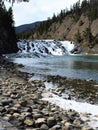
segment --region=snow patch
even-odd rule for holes
[[[84,102],[86,103],[77,102],[73,100],[68,100],[61,98],[63,97],[59,97],[59,96],[54,94],[50,92],[45,92],[47,93],[43,93],[42,96],[43,96],[42,100],[44,100],[49,101],[49,102],[58,106],[61,108],[65,109],[67,110],[72,109],[80,113],[80,115],[82,119],[82,120],[87,121],[88,124],[96,130],[97,127],[98,129],[98,106],[96,105],[92,105],[88,103]],[[88,113],[88,116],[87,117],[82,114],[84,113]]]

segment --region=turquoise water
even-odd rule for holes
[[[89,56],[78,55],[74,56],[53,56],[49,57],[33,58],[15,58],[12,60],[16,63],[20,63],[24,65],[24,69],[23,67],[21,70],[32,74],[36,74],[40,75],[38,74],[47,75],[57,75],[73,78],[88,79],[92,79],[98,81],[98,56]]]

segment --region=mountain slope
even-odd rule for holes
[[[35,22],[30,24],[26,24],[15,27],[16,34],[28,31],[35,28],[39,26],[41,22],[37,21],[39,22]]]
[[[82,14],[77,22],[75,21],[74,20],[74,19],[69,16],[65,17],[62,22],[63,23],[56,22],[58,23],[53,23],[49,28],[47,32],[48,33],[44,33],[41,35],[39,35],[40,38],[44,37],[56,39],[68,39],[76,41],[75,40],[75,35],[79,29],[80,34],[83,35],[83,34],[87,27],[88,29],[89,27],[89,21],[87,17],[83,15]],[[93,21],[92,20],[91,27],[91,31],[94,37],[95,36],[98,34],[98,19],[97,19]],[[81,26],[80,22],[83,22]]]

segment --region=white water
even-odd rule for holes
[[[21,41],[20,41],[17,43],[18,47],[20,50],[19,52],[24,53],[35,53],[43,55],[58,55],[71,54],[71,52],[74,48],[74,43],[70,41],[63,41],[47,40],[39,40],[29,41],[23,40]]]

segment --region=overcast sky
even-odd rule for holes
[[[31,1],[25,3],[21,2],[23,3],[17,3],[19,4],[15,3],[13,6],[13,12],[14,16],[15,26],[20,26],[18,25],[26,24],[38,21],[46,20],[48,17],[52,17],[54,12],[56,14],[58,13],[62,10],[60,9],[65,9],[67,8],[65,7],[70,8],[71,4],[72,6],[74,2],[75,3],[79,0],[29,0]],[[6,6],[9,7],[10,5],[10,4],[6,2]]]

